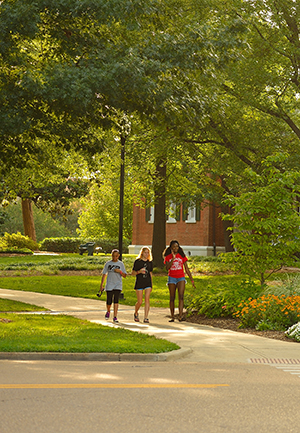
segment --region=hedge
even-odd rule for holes
[[[0,248],[0,254],[10,254],[27,255],[33,255],[33,253],[30,249],[24,248],[11,247],[9,248]]]
[[[19,232],[15,233],[11,233],[13,234],[5,233],[3,237],[0,238],[0,247],[2,250],[7,249],[28,249],[32,251],[35,251],[39,249],[39,247],[38,243],[34,241],[27,236],[24,236]]]
[[[45,238],[40,244],[40,250],[45,251],[69,253],[79,253],[79,246],[87,242],[95,242],[95,247],[102,247],[101,253],[109,254],[113,248],[118,248],[118,240],[102,239],[86,239],[71,237],[63,237],[59,238]],[[123,253],[127,253],[130,242],[129,240],[123,240]]]

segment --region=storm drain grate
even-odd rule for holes
[[[260,364],[277,364],[296,365],[300,365],[300,359],[292,359],[264,358],[251,358],[250,361],[251,363]]]

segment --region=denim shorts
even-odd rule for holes
[[[176,278],[169,276],[168,277],[168,284],[175,284],[175,286],[178,282],[183,281],[186,283],[186,281],[185,277]]]

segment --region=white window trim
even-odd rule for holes
[[[153,224],[154,222],[154,206],[151,206],[150,209],[150,218],[148,222],[149,224]]]
[[[187,219],[186,218],[185,223],[194,223],[198,222],[196,220],[196,206],[192,206],[194,207],[190,207],[188,208]]]
[[[169,213],[167,220],[167,223],[172,224],[178,223],[177,222],[176,217],[174,218],[172,215],[171,217],[170,212],[171,214],[176,216],[176,208],[176,204],[175,203],[171,203],[169,209],[170,209]]]

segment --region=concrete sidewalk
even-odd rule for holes
[[[143,308],[140,313],[141,322],[137,323],[133,321],[134,307],[119,305],[118,325],[112,324],[112,317],[108,322],[104,318],[106,309],[104,296],[103,300],[77,298],[11,290],[0,289],[0,298],[4,298],[42,306],[50,310],[52,314],[67,314],[96,323],[113,327],[120,326],[130,330],[145,333],[177,343],[182,349],[165,354],[47,354],[43,353],[29,354],[20,354],[0,353],[0,359],[57,359],[80,360],[119,361],[172,361],[179,359],[188,362],[216,362],[259,363],[270,364],[286,362],[293,362],[300,363],[300,344],[293,342],[285,342],[232,331],[183,322],[168,323],[169,310],[160,308],[151,308],[149,317],[150,325],[143,324]]]

